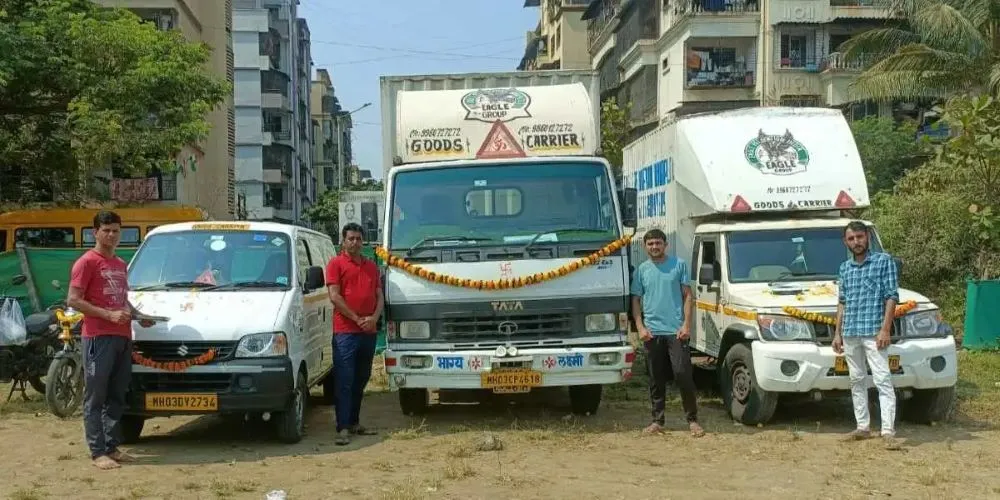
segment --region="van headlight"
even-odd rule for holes
[[[430,335],[430,329],[428,321],[399,321],[398,334],[400,339],[427,339]]]
[[[814,336],[814,330],[812,325],[807,321],[783,315],[772,315],[760,314],[758,317],[758,323],[762,337],[766,340],[783,341],[806,341],[813,340]]]
[[[585,317],[585,328],[587,332],[603,332],[615,330],[617,326],[617,322],[616,315],[611,313],[605,313],[603,314],[590,314]]]
[[[903,335],[910,337],[926,337],[939,335],[939,328],[941,324],[940,310],[934,309],[910,313],[903,317]]]
[[[287,347],[287,340],[284,332],[274,332],[270,333],[262,333],[246,335],[240,339],[235,352],[235,357],[240,358],[247,358],[270,357],[286,356],[288,352]]]

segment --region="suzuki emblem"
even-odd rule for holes
[[[178,347],[177,352],[177,354],[182,357],[184,357],[188,355],[189,351],[188,347],[183,343]]]

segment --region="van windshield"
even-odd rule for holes
[[[192,288],[225,290],[246,289],[288,289],[291,283],[291,267],[289,238],[281,233],[265,231],[205,231],[200,230],[163,233],[149,236],[136,254],[129,268],[128,281],[130,289],[135,291],[180,288]]]
[[[770,282],[775,281],[812,281],[837,279],[840,264],[852,257],[843,242],[843,227],[820,228],[745,231],[729,233],[727,237],[730,281],[736,283]],[[874,229],[870,229],[869,248],[872,252],[883,252]]]
[[[437,247],[526,244],[536,238],[534,245],[566,241],[582,242],[611,240],[619,236],[610,183],[604,164],[593,162],[566,163],[541,161],[537,162],[499,165],[465,165],[457,167],[401,172],[394,177],[390,249],[408,249],[418,244]]]

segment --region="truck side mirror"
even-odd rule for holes
[[[305,290],[312,291],[322,288],[325,284],[325,277],[323,268],[319,266],[312,266],[307,269],[305,286]]]
[[[699,269],[698,284],[708,286],[714,283],[716,278],[714,275],[714,266],[711,264],[702,264]]]
[[[637,227],[637,190],[634,188],[625,188],[619,192],[619,197],[621,212],[622,224],[626,227],[633,228]]]

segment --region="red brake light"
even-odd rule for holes
[[[389,367],[395,367],[397,364],[397,359],[395,358],[385,358],[384,361],[384,366]]]
[[[734,200],[731,206],[731,212],[748,212],[751,210],[751,206],[747,203],[745,199],[739,195],[737,195]]]
[[[835,208],[845,209],[852,208],[856,206],[855,201],[844,191],[840,191],[840,192],[835,202]]]

